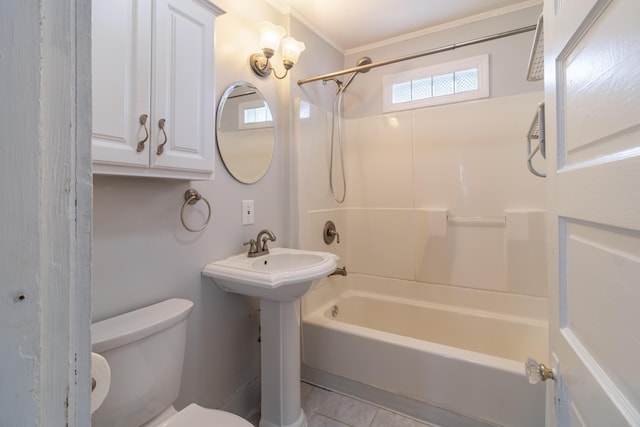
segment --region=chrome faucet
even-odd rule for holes
[[[276,242],[276,236],[272,231],[267,229],[262,229],[258,234],[255,240],[253,239],[247,242],[243,243],[244,246],[249,245],[248,257],[257,257],[263,255],[269,254],[268,241]]]

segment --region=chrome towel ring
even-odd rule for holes
[[[185,201],[182,206],[180,212],[180,217],[183,227],[187,230],[191,232],[197,232],[201,231],[206,228],[210,220],[211,216],[211,206],[207,199],[194,189],[189,189],[185,192],[184,197]],[[204,223],[201,227],[197,228],[192,228],[188,226],[185,222],[184,217],[184,210],[187,205],[193,205],[199,201],[199,200],[203,200],[206,204],[208,209],[208,214],[206,219]]]

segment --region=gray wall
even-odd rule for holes
[[[528,32],[522,34],[441,53],[372,69],[367,74],[359,74],[350,86],[344,100],[346,118],[354,118],[382,114],[382,84],[383,76],[446,62],[488,53],[490,54],[490,97],[498,97],[543,90],[542,82],[527,82],[525,78],[528,60],[533,40],[534,32]],[[385,46],[349,54],[345,57],[344,68],[354,67],[359,57],[368,56],[375,62],[388,60],[501,32],[531,25],[535,25],[543,7],[537,6],[456,27]]]
[[[281,246],[287,239],[287,177],[288,100],[286,82],[272,78],[262,79],[254,75],[248,65],[248,56],[259,49],[257,23],[266,20],[288,27],[287,19],[261,0],[244,0],[240,6],[235,1],[215,1],[228,12],[218,18],[216,24],[215,80],[217,101],[230,83],[242,80],[255,84],[270,104],[276,122],[276,149],[272,165],[263,179],[254,185],[242,185],[229,175],[216,152],[215,181],[205,182],[101,176],[94,176],[93,285],[93,322],[172,297],[188,298],[195,303],[189,322],[186,353],[181,394],[176,406],[180,408],[191,402],[214,408],[224,406],[242,414],[257,407],[259,387],[255,381],[260,375],[260,347],[258,340],[259,301],[223,292],[200,275],[207,262],[244,251],[243,242],[255,237],[260,228],[271,228],[275,233]],[[181,226],[179,215],[185,189],[196,188],[211,204],[213,213],[209,226],[201,233],[190,233]],[[241,226],[241,203],[242,199],[253,199],[255,203],[255,225]],[[205,215],[203,202],[187,210],[194,225]],[[238,391],[238,398],[229,400]]]

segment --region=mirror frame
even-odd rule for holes
[[[269,169],[273,159],[275,148],[275,140],[276,136],[275,129],[276,119],[274,115],[273,110],[262,94],[255,85],[245,81],[238,81],[231,84],[226,88],[219,101],[216,113],[216,145],[222,161],[225,167],[231,176],[238,181],[244,184],[252,184],[257,182],[265,176]],[[229,105],[228,102],[233,92],[239,88],[247,88],[253,90],[265,104],[271,113],[273,119],[272,134],[271,141],[264,141],[269,145],[270,153],[265,156],[256,173],[251,175],[242,174],[240,166],[233,164],[229,154],[225,160],[224,148],[221,148],[221,140],[223,147],[225,144],[222,129],[222,122],[225,105]],[[251,132],[251,130],[245,130],[242,132]]]

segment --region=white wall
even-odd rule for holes
[[[270,104],[276,124],[276,139],[273,163],[262,180],[252,185],[241,184],[230,177],[218,155],[215,165],[215,180],[210,182],[191,182],[172,180],[95,176],[94,228],[93,321],[99,320],[171,297],[188,298],[195,303],[189,322],[183,381],[178,408],[194,401],[206,407],[225,407],[245,415],[259,404],[259,387],[253,382],[260,375],[260,346],[258,342],[258,301],[222,291],[199,273],[207,262],[247,250],[242,245],[264,228],[273,229],[278,239],[276,245],[284,245],[288,239],[287,220],[289,200],[287,186],[288,120],[288,82],[254,76],[248,65],[248,56],[259,49],[257,23],[266,20],[288,27],[288,19],[260,0],[246,0],[240,2],[228,1],[215,2],[227,12],[216,20],[216,97],[217,101],[228,85],[242,79],[256,85]],[[179,215],[185,189],[196,188],[211,204],[213,212],[210,224],[202,233],[190,233],[181,226]],[[255,225],[241,226],[241,201],[245,199],[255,200]],[[188,209],[188,220],[196,224],[206,215],[203,202]],[[241,397],[233,402],[228,399],[239,390]]]

